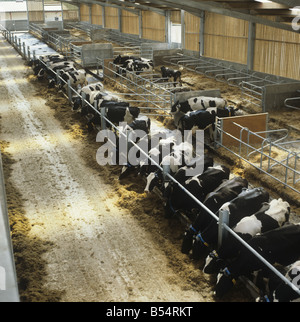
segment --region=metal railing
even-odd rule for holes
[[[245,127],[235,122],[232,124],[240,129],[240,134],[237,138],[223,129],[223,121],[221,118],[217,123],[217,132],[215,144],[216,148],[220,147],[224,148],[236,156],[283,185],[285,187],[287,187],[297,193],[300,193],[300,189],[296,185],[300,180],[296,178],[300,175],[300,164],[299,160],[300,156],[300,152],[285,148],[284,145],[293,144],[295,145],[300,144],[300,140],[288,142],[279,142],[288,138],[288,129],[273,130],[258,132],[254,132]],[[222,139],[226,135],[235,141],[237,145],[236,150],[232,147],[225,146]],[[269,136],[275,133],[277,134],[282,131],[284,135],[282,138],[272,141]],[[262,143],[250,143],[252,137],[261,142]],[[274,155],[282,154],[281,160],[276,159]],[[275,176],[270,172],[277,167]],[[254,156],[259,156],[254,160],[250,158]]]
[[[296,110],[300,110],[300,96],[296,96],[296,97],[287,98],[284,103],[285,107],[290,108]],[[297,103],[295,107],[294,103],[297,102]],[[296,91],[300,93],[300,90]]]
[[[143,73],[143,75],[139,75],[132,71],[129,71],[111,62],[105,67],[102,60],[98,60],[99,65],[103,66],[103,73],[106,78],[111,80],[119,85],[123,85],[127,92],[121,95],[129,95],[135,97],[135,102],[139,103],[140,110],[144,110],[143,115],[154,116],[171,117],[170,112],[170,108],[175,100],[175,94],[166,88],[166,84],[157,82],[162,78],[153,78],[160,76],[157,74],[153,74],[153,72]]]
[[[71,100],[73,94],[80,97],[90,108],[94,110],[94,113],[98,114],[104,122],[101,122],[102,126],[107,123],[118,133],[125,138],[125,140],[137,149],[155,166],[164,173],[165,180],[170,181],[177,185],[180,189],[194,201],[215,220],[217,221],[219,227],[218,231],[219,237],[218,235],[219,244],[226,242],[226,237],[227,233],[231,234],[245,247],[254,255],[267,267],[287,285],[290,287],[300,296],[300,290],[283,275],[271,264],[251,247],[250,245],[241,238],[228,226],[228,222],[229,218],[228,214],[220,214],[220,217],[218,217],[181,184],[169,173],[154,160],[133,141],[129,139],[129,136],[127,132],[120,131],[120,129],[108,119],[104,113],[104,109],[100,112],[96,107],[92,105],[87,101],[74,89],[70,85],[70,81],[67,82],[60,77],[58,73],[52,70],[60,81],[68,85],[67,91],[69,100]]]
[[[209,78],[213,78],[217,81],[228,83],[229,86],[237,87],[241,89],[241,92],[245,100],[251,104],[261,107],[264,112],[265,109],[264,103],[263,99],[266,85],[275,84],[280,84],[286,81],[282,78],[257,72],[252,71],[245,68],[237,68],[232,64],[226,64],[222,61],[203,56],[199,57],[194,57],[182,53],[178,53],[175,55],[168,55],[163,58],[165,63],[178,66],[184,66],[185,69],[205,76]]]

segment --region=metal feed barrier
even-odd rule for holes
[[[104,114],[104,108],[101,112],[95,107],[90,104],[81,96],[82,101],[89,105],[94,111],[96,113],[101,117],[102,121],[102,127],[106,123],[110,124],[113,129],[127,140],[127,143],[136,148],[154,165],[164,173],[165,180],[170,181],[177,185],[181,190],[191,198],[203,209],[215,220],[217,221],[219,229],[218,230],[218,242],[219,246],[226,241],[226,237],[229,233],[235,238],[254,255],[267,267],[287,285],[290,287],[300,296],[300,290],[283,275],[271,264],[251,247],[241,238],[228,226],[229,220],[229,214],[225,211],[218,217],[183,186],[168,173],[165,168],[163,168],[137,145],[136,143],[129,139],[129,136],[127,132],[123,132],[116,126],[108,120]],[[80,94],[70,86],[70,80],[67,84],[68,84],[68,91],[67,89],[69,100],[73,99],[72,98],[73,94],[80,96]],[[65,84],[67,83],[56,73],[58,79],[59,79]],[[31,53],[27,56],[24,55],[25,60],[27,57],[31,57],[34,55]],[[10,35],[6,31],[5,36]]]

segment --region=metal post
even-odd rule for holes
[[[199,52],[200,56],[203,56],[204,54],[204,37],[205,21],[205,12],[203,11],[200,17],[200,25],[199,42]]]
[[[101,130],[105,130],[106,128],[106,122],[105,118],[106,114],[106,110],[105,107],[101,107]]]
[[[218,247],[220,248],[221,246],[228,234],[228,232],[225,228],[225,225],[229,226],[229,211],[227,210],[222,210],[219,215],[218,230]]]
[[[249,71],[253,70],[254,66],[254,49],[255,45],[256,29],[256,24],[252,22],[249,22],[249,27],[248,40],[247,59],[247,65],[248,71]]]
[[[72,100],[72,95],[71,88],[71,84],[70,80],[68,80],[67,85],[68,96],[70,103]]]

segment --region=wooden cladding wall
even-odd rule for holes
[[[193,51],[198,51],[199,53],[199,47],[200,47],[199,43],[200,39],[200,18],[189,13],[185,12],[185,20],[184,18],[185,24],[185,49]]]
[[[143,38],[163,42],[165,42],[165,16],[153,12],[147,11],[142,11],[142,32]]]
[[[135,14],[125,10],[122,10],[122,15],[121,19],[122,23],[122,32],[130,34],[139,35],[139,16]]]
[[[204,38],[205,36],[204,45],[205,49],[204,54],[209,57],[245,64],[247,63],[248,32],[249,25],[247,21],[211,13],[205,13],[205,29]]]
[[[254,60],[254,70],[300,80],[300,35],[296,33],[277,29],[268,26],[257,24],[256,29],[255,51]]]
[[[84,22],[90,22],[90,10],[89,6],[82,4],[80,6],[80,20]]]
[[[105,27],[111,29],[119,29],[119,12],[118,14],[119,9],[117,8],[109,7],[105,7]]]
[[[42,1],[38,1],[28,0],[27,3],[28,12],[28,16],[29,22],[44,22],[44,8],[43,3]]]
[[[92,10],[92,24],[98,25],[102,25],[103,24],[102,19],[103,21],[102,16],[102,7],[98,5],[94,4],[92,6],[91,12]]]

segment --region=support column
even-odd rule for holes
[[[118,27],[120,34],[122,31],[122,10],[120,7],[118,10]]]
[[[253,70],[254,66],[254,51],[255,47],[256,29],[256,24],[252,22],[249,22],[248,42],[247,59],[247,66],[248,70]]]
[[[185,15],[185,11],[183,10],[181,10],[181,39],[182,49],[185,49],[185,18],[184,20]]]
[[[204,54],[204,38],[205,22],[205,12],[204,10],[201,14],[200,19],[200,26],[199,43],[199,52],[200,56],[203,56]]]
[[[166,43],[171,44],[171,14],[170,10],[166,10],[165,19],[165,41]]]
[[[106,25],[105,18],[105,6],[102,6],[102,23],[104,29]]]
[[[142,12],[143,11],[139,10],[139,36],[140,40],[143,36],[142,28],[143,30],[142,25]]]

